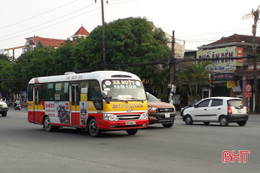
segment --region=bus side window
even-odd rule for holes
[[[50,101],[54,100],[53,98],[53,94],[54,84],[52,83],[44,83],[46,84],[42,84],[40,98],[41,101]]]
[[[67,82],[63,83],[57,83],[55,84],[55,88],[54,99],[57,101],[67,101],[69,98],[69,86]]]
[[[90,81],[88,89],[88,101],[93,101],[94,104],[97,110],[102,110],[103,108],[102,102],[102,98],[99,82],[97,81]]]

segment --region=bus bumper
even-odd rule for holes
[[[98,123],[98,127],[99,129],[108,130],[118,130],[133,129],[146,128],[148,127],[148,123],[149,123],[148,119],[144,120],[137,120],[121,121],[101,121]]]

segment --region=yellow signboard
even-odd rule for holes
[[[236,86],[237,82],[236,84],[236,81],[227,81],[227,88],[231,88]]]
[[[81,92],[80,99],[82,101],[87,101],[87,94],[83,93],[83,95]]]

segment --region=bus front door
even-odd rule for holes
[[[41,86],[38,86],[34,87],[34,117],[33,115],[34,119],[33,117],[34,120],[32,120],[36,123],[42,123],[42,116],[43,118],[42,112],[44,112],[43,109],[44,109],[40,102],[39,95],[39,87]]]
[[[80,126],[80,115],[79,100],[80,96],[79,85],[77,84],[71,84],[70,87],[70,96],[71,112],[71,119],[70,123],[71,121],[71,126]]]

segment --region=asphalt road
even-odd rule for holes
[[[199,123],[194,125],[188,126],[183,123],[178,115],[175,124],[172,128],[163,128],[161,124],[151,126],[147,129],[139,130],[137,134],[133,136],[129,136],[125,131],[109,132],[97,138],[91,137],[84,132],[66,128],[62,129],[57,132],[45,132],[40,125],[31,124],[27,122],[27,112],[24,108],[22,111],[9,110],[7,117],[0,117],[0,173],[44,173],[48,172],[55,173],[80,173],[82,172],[93,173],[174,173],[172,172],[190,173],[249,172],[255,173],[260,171],[260,115],[250,115],[249,121],[245,127],[240,127],[236,124],[231,124],[227,127],[220,127],[219,124],[204,125]],[[222,152],[225,150],[250,150],[247,163],[222,163]]]

